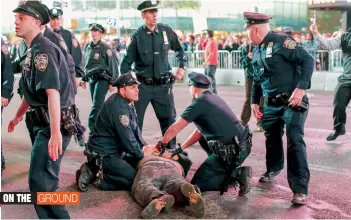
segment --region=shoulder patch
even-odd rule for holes
[[[283,44],[284,47],[288,49],[295,49],[296,45],[297,46],[296,42],[292,39],[291,38],[287,38],[287,40],[286,38]]]
[[[5,54],[3,55],[7,55],[5,56],[9,55],[9,52],[6,45],[4,44],[1,45],[1,51]]]
[[[130,120],[128,115],[124,114],[122,115],[120,115],[119,118],[121,123],[124,127],[128,127],[129,125]]]
[[[112,50],[111,49],[107,49],[106,53],[107,53],[108,56],[112,56]]]
[[[76,38],[72,38],[72,43],[73,47],[77,48],[78,46],[78,42]]]
[[[34,59],[34,61],[35,67],[39,70],[43,72],[47,69],[48,63],[48,55],[46,54],[37,54]]]

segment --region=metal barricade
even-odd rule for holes
[[[234,50],[236,51],[231,51],[231,59],[230,61],[232,70],[233,69],[238,69],[242,68],[240,64],[241,52],[240,50]]]
[[[329,70],[333,72],[342,72],[343,70],[343,55],[342,50],[334,50],[330,52],[329,66],[330,68]]]
[[[329,51],[325,50],[317,50],[315,54],[316,54],[314,58],[315,58],[315,70],[318,71],[329,71],[329,61],[330,55]]]
[[[191,68],[203,68],[203,64],[205,60],[205,51],[194,51],[193,56],[193,67]]]
[[[230,58],[230,53],[228,51],[224,50],[219,50],[218,53],[218,67],[216,68],[229,69],[231,65]]]

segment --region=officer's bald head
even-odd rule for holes
[[[264,23],[260,24],[255,24],[251,25],[247,28],[248,36],[251,42],[253,42],[253,44],[257,45],[261,43],[267,34],[270,30],[270,28],[269,23]]]

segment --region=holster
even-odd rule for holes
[[[85,144],[85,146],[84,155],[87,156],[88,164],[93,174],[100,179],[104,178],[103,177],[103,171],[102,167],[103,157],[107,155],[100,154],[89,149],[87,144]]]
[[[30,108],[26,113],[26,115],[28,122],[36,126],[40,126],[41,127],[49,125],[50,122],[48,113],[46,109],[43,108],[45,107],[39,106],[41,107]]]
[[[64,130],[70,134],[71,135],[75,136],[77,133],[78,132],[76,124],[76,119],[78,116],[78,110],[75,105],[73,105],[69,107],[62,110],[61,111],[61,124]]]
[[[101,79],[103,79],[107,81],[112,83],[112,77],[109,75],[108,74],[106,70],[103,70],[99,72],[98,75],[100,78]]]
[[[208,145],[211,151],[212,152],[216,155],[217,159],[226,167],[231,164],[236,154],[236,153],[235,145],[233,144],[225,145],[222,141],[214,140],[210,140],[209,142],[208,140]]]

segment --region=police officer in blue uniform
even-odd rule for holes
[[[8,106],[9,103],[13,95],[14,76],[11,61],[10,55],[7,47],[2,38],[1,41],[1,114],[4,107]],[[2,150],[2,144],[1,146],[1,173],[5,168],[5,159]]]
[[[96,120],[96,128],[89,138],[85,154],[88,158],[88,163],[83,164],[76,174],[76,178],[78,186],[81,191],[88,191],[88,185],[94,181],[97,174],[101,181],[101,190],[130,190],[136,173],[135,169],[138,161],[143,158],[144,154],[142,150],[146,144],[142,137],[138,124],[138,119],[135,111],[134,102],[138,100],[138,89],[139,83],[137,80],[134,72],[128,72],[120,76],[114,84],[118,88],[118,92],[110,96],[102,106]]]
[[[244,15],[249,38],[256,46],[253,51],[253,57],[252,62],[253,66],[254,80],[251,102],[254,115],[258,118],[262,116],[258,105],[262,94],[265,101],[263,108],[262,126],[265,132],[266,140],[266,171],[262,176],[259,181],[264,183],[271,182],[274,177],[280,173],[284,165],[284,152],[282,139],[284,126],[286,124],[287,145],[288,143],[287,156],[287,161],[288,179],[289,185],[294,194],[292,203],[297,204],[306,204],[308,191],[308,187],[310,176],[306,155],[306,145],[304,139],[304,125],[308,112],[308,99],[304,91],[311,88],[311,79],[314,67],[314,60],[306,50],[297,44],[295,40],[285,34],[281,34],[270,30],[268,21],[273,17],[261,13],[245,12]]]
[[[31,192],[54,192],[58,191],[59,175],[60,166],[63,155],[71,139],[71,136],[76,134],[75,125],[75,121],[74,104],[75,100],[74,87],[67,63],[61,51],[40,32],[40,26],[49,22],[49,15],[45,7],[38,1],[22,1],[14,11],[16,14],[15,22],[16,28],[16,35],[24,39],[28,47],[26,59],[22,68],[22,76],[20,82],[23,92],[24,97],[15,117],[9,122],[8,131],[12,132],[17,124],[23,119],[24,114],[33,121],[35,138],[31,154],[29,174],[29,187]],[[35,205],[35,209],[39,218],[43,219],[54,218],[62,218],[66,219],[70,218],[65,206],[57,205]]]
[[[97,115],[105,100],[105,97],[108,91],[112,91],[113,89],[112,85],[118,76],[119,75],[118,62],[117,58],[111,47],[107,44],[102,41],[102,37],[105,32],[105,28],[101,25],[96,23],[89,24],[89,26],[91,33],[92,39],[91,43],[87,44],[84,50],[85,67],[86,75],[81,79],[84,81],[89,81],[90,92],[93,105],[89,117],[88,126],[91,132],[94,132],[95,126],[95,122]]]
[[[250,183],[252,171],[251,167],[240,167],[251,151],[251,134],[247,128],[243,126],[225,101],[216,94],[208,90],[213,80],[204,74],[192,72],[188,75],[190,82],[190,90],[192,95],[193,101],[184,111],[176,122],[169,127],[161,141],[158,144],[159,148],[164,149],[167,144],[184,128],[193,121],[197,128],[188,138],[176,151],[181,151],[189,147],[198,142],[207,153],[208,157],[195,173],[191,183],[198,186],[203,191],[226,191],[228,184],[238,182],[240,186],[239,196],[245,196],[250,190]]]
[[[185,71],[186,61],[186,56],[175,32],[168,26],[157,22],[158,10],[158,3],[154,4],[150,1],[144,1],[137,8],[142,14],[145,24],[134,32],[131,37],[129,44],[127,48],[127,53],[121,64],[121,73],[128,72],[131,68],[132,64],[135,63],[135,70],[137,77],[141,84],[139,87],[140,93],[139,101],[135,103],[137,113],[141,130],[142,130],[145,112],[150,101],[154,109],[160,124],[162,135],[175,120],[176,114],[172,85],[174,79],[179,80],[183,77]],[[171,68],[168,61],[168,51],[171,49],[178,53],[179,68],[175,77],[171,73]],[[175,147],[175,138],[171,144],[170,148]]]

